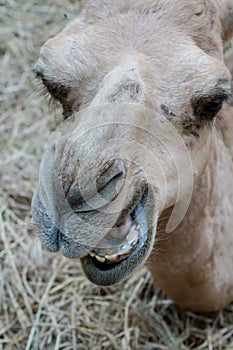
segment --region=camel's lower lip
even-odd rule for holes
[[[99,261],[96,257],[89,254],[81,259],[81,261],[84,272],[89,280],[95,284],[104,286],[109,285],[115,284],[128,275],[144,260],[144,256],[146,255],[150,245],[150,238],[146,216],[144,210],[144,204],[143,198],[138,204],[135,210],[135,215],[137,222],[140,227],[140,235],[137,242],[133,247],[132,252],[128,254],[117,262],[111,262],[107,261],[103,262]]]

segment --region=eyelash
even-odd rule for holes
[[[58,84],[51,82],[45,78],[43,74],[41,72],[37,71],[35,71],[36,78],[40,80],[47,90],[50,95],[51,95],[52,99],[60,101],[63,97],[63,99],[67,97],[69,90],[69,88],[68,87],[61,84]]]
[[[69,89],[68,88],[68,87],[58,84],[52,83],[47,80],[43,77],[42,78],[42,82],[47,89],[50,95],[51,95],[53,99],[58,100],[60,101],[63,97],[63,99],[67,97]]]

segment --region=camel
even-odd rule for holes
[[[150,269],[155,282],[173,301],[182,307],[197,311],[209,312],[221,309],[233,300],[233,140],[232,136],[233,118],[233,105],[231,99],[231,73],[224,60],[224,45],[233,37],[233,0],[118,0],[87,0],[82,2],[78,16],[59,33],[43,45],[35,68],[36,74],[50,93],[63,107],[64,122],[60,125],[56,134],[48,143],[41,162],[39,183],[35,191],[32,202],[32,216],[44,248],[52,252],[59,251],[69,259],[80,259],[83,270],[89,280],[98,285],[107,286],[121,281],[145,263]]]

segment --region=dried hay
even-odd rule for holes
[[[50,36],[54,34],[75,16],[77,4],[67,0],[46,1],[43,6],[37,0],[2,0],[0,4],[0,58],[1,62],[0,127],[0,237],[0,349],[57,349],[99,349],[166,350],[193,349],[203,349],[214,350],[233,349],[233,305],[229,305],[224,311],[208,315],[197,314],[180,310],[154,288],[149,272],[145,269],[140,270],[125,282],[110,288],[100,288],[92,284],[83,276],[78,262],[67,260],[58,255],[53,255],[41,250],[40,244],[32,229],[30,213],[30,201],[37,181],[40,156],[47,139],[56,126],[60,116],[60,111],[52,112],[39,93],[32,71],[41,44]]]

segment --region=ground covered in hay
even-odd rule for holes
[[[41,44],[50,36],[54,34],[74,17],[77,10],[77,2],[65,0],[42,1],[32,0],[0,0],[0,70],[1,74],[0,95],[0,284],[0,349],[28,350],[33,349],[86,349],[99,350],[103,349],[162,350],[197,349],[220,350],[233,349],[233,305],[228,306],[223,312],[205,315],[182,311],[165,298],[159,291],[154,289],[150,275],[146,269],[140,270],[125,282],[111,288],[99,288],[93,285],[83,276],[78,261],[71,262],[57,255],[49,254],[41,250],[40,244],[32,226],[30,214],[30,203],[33,191],[37,181],[40,157],[47,139],[61,119],[61,110],[52,111],[40,90],[32,71]]]

